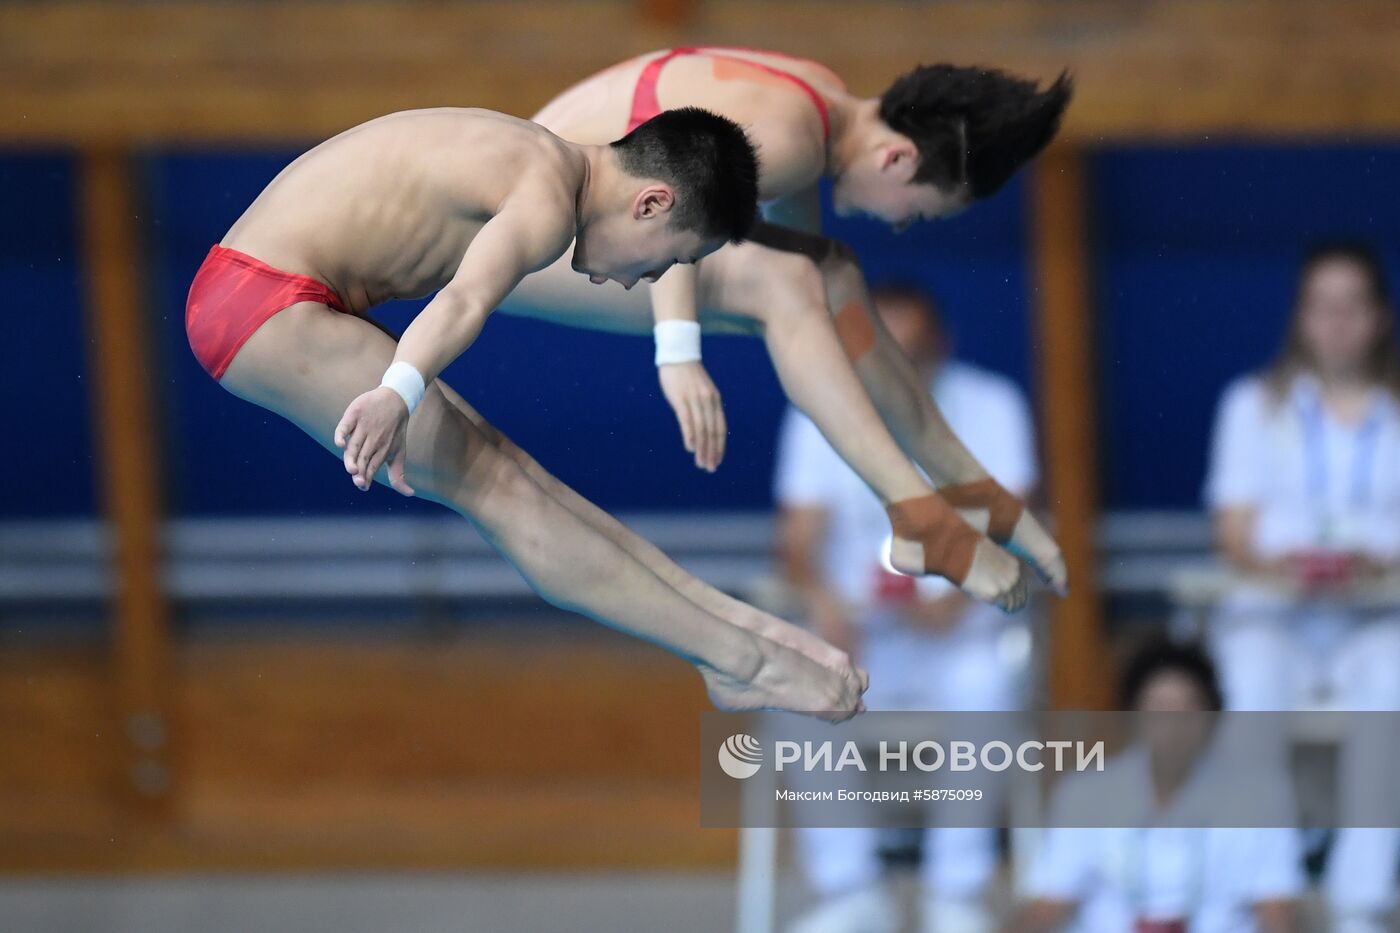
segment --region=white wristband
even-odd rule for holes
[[[701,357],[701,327],[697,322],[680,320],[658,321],[654,328],[655,348],[655,365],[660,366],[668,364],[699,361]]]
[[[391,388],[404,400],[411,415],[422,399],[426,389],[423,377],[415,367],[406,362],[399,361],[391,364],[386,371],[380,385]]]

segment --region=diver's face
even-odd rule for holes
[[[673,229],[669,222],[658,225],[641,225],[633,222],[613,224],[598,222],[577,238],[571,264],[575,271],[585,274],[594,285],[614,281],[629,289],[640,281],[655,282],[671,265],[692,263],[719,248],[723,241],[707,241],[694,231]]]
[[[838,215],[864,214],[882,220],[900,232],[918,220],[936,220],[955,215],[970,206],[971,198],[965,185],[948,188],[914,181],[918,156],[912,145],[892,144],[868,154],[850,165],[837,179],[833,188],[833,206]]]
[[[692,263],[719,248],[721,240],[705,239],[695,230],[680,228],[674,223],[676,194],[668,185],[649,181],[635,192],[627,209],[617,210],[595,220],[577,234],[571,266],[595,284],[615,281],[629,289],[642,280],[654,282],[675,263]]]

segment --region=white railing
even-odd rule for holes
[[[516,597],[530,593],[524,581],[461,519],[446,514],[440,518],[282,517],[184,518],[168,521],[165,536],[165,587],[172,598],[183,601],[259,599]],[[88,520],[0,522],[0,601],[99,601],[110,594],[109,538],[102,523]],[[740,590],[771,571],[772,516],[759,512],[649,513],[624,517],[624,521],[695,574],[724,589]],[[1119,513],[1106,516],[1100,527],[1100,584],[1105,593],[1154,593],[1168,596],[1174,574],[1210,566],[1207,519],[1195,513]]]
[[[206,518],[173,520],[166,525],[164,582],[168,594],[181,601],[258,599],[514,597],[530,594],[525,581],[460,518]],[[80,601],[106,598],[110,590],[109,538],[100,524],[88,521],[0,523],[0,601]],[[743,587],[766,566],[772,522],[760,513],[689,515],[670,513],[637,516],[628,524],[659,545],[692,572],[722,587]]]

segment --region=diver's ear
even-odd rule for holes
[[[900,138],[885,144],[879,152],[880,166],[882,172],[898,172],[902,180],[911,180],[918,166],[918,149],[911,140]]]
[[[648,186],[640,191],[634,200],[633,211],[634,219],[646,219],[666,215],[674,207],[675,195],[671,188],[663,184],[656,184]]]

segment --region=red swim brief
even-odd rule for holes
[[[194,278],[187,301],[186,320],[187,335],[193,352],[203,366],[216,380],[220,379],[240,348],[263,323],[280,311],[299,302],[317,302],[344,313],[350,313],[336,294],[324,284],[308,276],[284,272],[241,252],[214,245]]]

